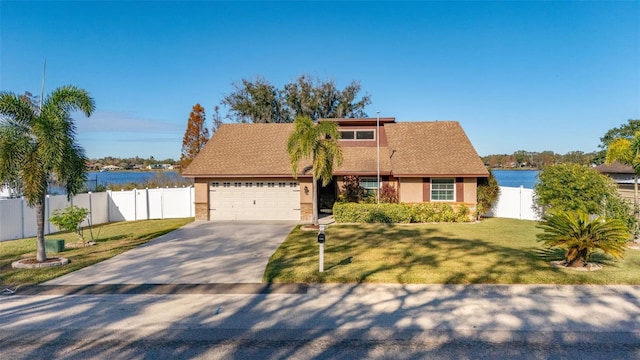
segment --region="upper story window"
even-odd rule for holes
[[[341,136],[341,140],[374,140],[375,138],[375,130],[342,130],[341,132],[340,130]]]

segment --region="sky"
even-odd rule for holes
[[[515,1],[313,2],[131,1],[41,2],[2,0],[0,4],[0,90],[22,94],[26,91],[40,95],[46,59],[45,94],[62,85],[72,84],[87,90],[96,101],[96,111],[89,119],[75,113],[79,142],[90,158],[111,157],[178,158],[192,105],[199,103],[205,108],[209,127],[214,107],[243,79],[264,78],[279,88],[304,74],[335,82],[340,89],[356,79],[373,100],[366,110],[369,116],[395,117],[397,121],[459,120],[480,156],[518,151],[599,151],[600,138],[608,130],[640,117],[640,1]],[[221,105],[222,116],[229,110]]]

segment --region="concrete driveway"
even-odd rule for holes
[[[293,222],[205,222],[197,221],[158,238],[146,244],[107,260],[44,283],[44,285],[136,284],[203,284],[226,283],[260,283],[269,258],[284,240],[295,225]]]

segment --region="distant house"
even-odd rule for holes
[[[147,169],[154,170],[173,170],[173,168],[174,168],[172,164],[151,164],[147,166]]]
[[[103,166],[101,170],[104,171],[118,171],[123,170],[123,168],[118,166],[110,165],[105,165],[107,166]]]
[[[604,164],[598,165],[595,169],[601,173],[611,177],[618,187],[618,191],[623,198],[629,200],[633,203],[634,199],[634,177],[635,173],[633,168],[630,166],[622,164],[616,161],[609,165]]]
[[[343,176],[356,175],[360,177],[360,185],[366,189],[375,189],[385,183],[397,189],[400,201],[405,203],[444,202],[454,205],[464,204],[474,210],[477,204],[477,180],[488,176],[487,170],[459,123],[454,121],[414,122],[397,123],[394,118],[380,118],[379,133],[375,118],[360,119],[324,119],[320,121],[337,121],[342,137],[340,141],[344,157],[343,165],[335,168],[333,180],[328,186],[319,189],[319,204],[329,209],[337,197],[343,184]],[[196,218],[204,220],[310,220],[312,211],[311,161],[304,160],[299,165],[296,180],[292,175],[286,143],[294,128],[294,124],[223,124],[188,167],[183,171],[182,176],[194,178]],[[377,140],[380,144],[380,166],[381,184],[377,184]]]

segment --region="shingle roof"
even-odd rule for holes
[[[458,122],[447,121],[445,122],[414,122],[385,124],[388,146],[380,147],[380,170],[382,174],[392,173],[397,176],[426,176],[433,175],[466,176],[488,176],[487,170]],[[290,176],[289,156],[286,151],[286,142],[293,129],[293,124],[223,124],[183,173],[184,176],[195,177],[250,176]],[[374,174],[377,170],[377,158],[376,147],[343,147],[344,164],[335,169],[335,174]],[[312,163],[308,160],[300,163],[299,174]]]
[[[463,175],[488,176],[488,171],[459,123],[455,121],[436,121],[434,122],[412,122],[394,123],[385,125],[389,150],[394,154],[391,158],[393,171],[395,176],[410,175]]]
[[[633,174],[635,173],[632,167],[627,165],[625,165],[617,161],[616,161],[609,165],[604,164],[598,165],[595,169],[602,173],[607,173],[611,174],[615,173],[622,174]]]

